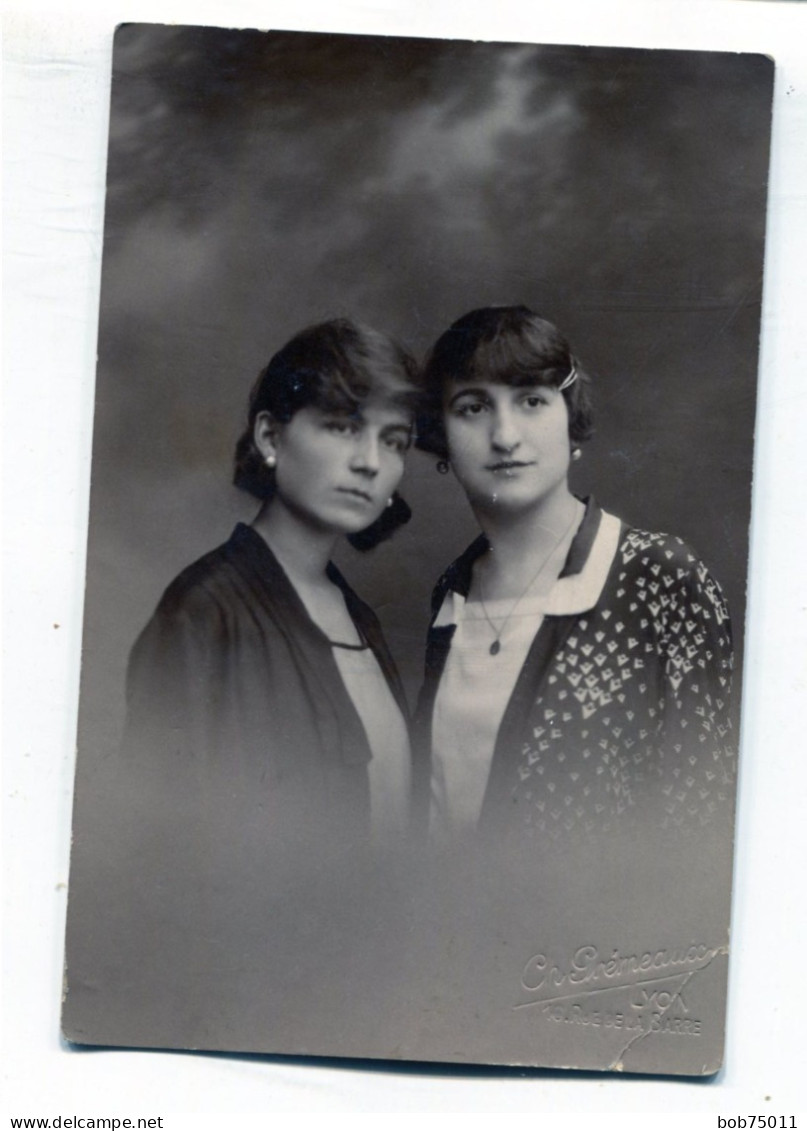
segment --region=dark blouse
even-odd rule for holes
[[[162,820],[176,843],[183,828],[198,849],[223,863],[235,841],[249,845],[254,867],[269,854],[289,852],[289,846],[363,837],[369,830],[368,765],[371,755],[363,726],[336,667],[330,641],[314,622],[265,541],[249,526],[238,525],[229,541],[184,570],[168,588],[131,653],[127,683],[128,712],[124,748],[134,793],[145,803],[144,819],[155,828]],[[374,613],[358,599],[332,564],[328,576],[341,589],[358,631],[371,647],[405,718],[407,711],[401,684]]]
[[[371,931],[374,911],[358,899],[373,881],[378,852],[362,852],[370,834],[369,750],[365,732],[335,664],[331,644],[312,620],[269,547],[253,529],[239,524],[229,541],[190,566],[170,585],[131,653],[128,675],[128,714],[122,752],[100,758],[91,778],[82,783],[82,797],[94,799],[92,822],[78,823],[72,863],[82,883],[72,887],[67,959],[70,990],[64,1021],[73,1040],[151,1046],[303,1051],[319,1041],[336,1050],[335,1025],[350,1014],[341,997],[359,999],[364,968],[358,950]],[[330,566],[358,629],[372,649],[402,711],[406,712],[402,689],[376,618]]]

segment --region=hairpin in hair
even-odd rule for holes
[[[558,388],[558,391],[562,392],[570,387],[577,379],[579,374],[576,366],[573,362],[569,373],[562,383]]]

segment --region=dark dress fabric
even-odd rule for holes
[[[132,651],[127,680],[128,713],[123,752],[136,774],[153,773],[160,789],[168,791],[179,815],[194,806],[231,838],[233,826],[259,841],[276,843],[278,834],[321,844],[324,835],[360,837],[369,830],[368,764],[371,756],[363,726],[340,677],[329,640],[312,620],[267,544],[252,528],[239,524],[229,541],[190,566],[170,585]],[[328,576],[342,591],[359,634],[372,649],[404,716],[406,709],[402,687],[375,615],[352,591],[332,564]]]
[[[621,524],[617,547],[604,583],[587,608],[564,615],[545,615],[520,672],[499,729],[479,823],[479,831],[557,849],[572,841],[601,843],[610,833],[681,838],[712,828],[730,839],[736,762],[730,707],[732,643],[728,611],[718,584],[692,550],[678,537],[641,531]],[[454,625],[431,626],[424,679],[416,720],[418,810],[422,823],[428,807],[431,719],[442,672],[451,646]],[[468,595],[473,563],[488,547],[483,536],[449,567],[436,588],[432,605],[435,618],[449,590]],[[603,512],[589,499],[582,524],[572,544],[561,578],[581,573],[595,545]]]
[[[377,953],[372,924],[390,883],[379,881],[380,851],[370,843],[369,749],[365,732],[336,667],[328,638],[316,627],[268,546],[253,529],[239,524],[229,541],[190,566],[169,586],[131,654],[128,676],[128,713],[122,750],[102,759],[93,779],[94,820],[82,824],[73,849],[73,874],[82,880],[71,893],[67,954],[69,993],[64,1012],[65,1032],[75,1041],[134,1045],[299,1051],[315,1046],[338,1052],[337,1032]],[[404,693],[374,614],[352,592],[334,567],[328,568],[361,635],[372,649],[405,716]],[[367,1025],[386,1009],[375,1001]],[[386,911],[392,929],[394,906]]]

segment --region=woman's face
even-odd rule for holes
[[[403,475],[405,454],[411,440],[411,417],[407,411],[386,400],[369,398],[352,414],[333,413],[311,406],[299,409],[287,424],[275,425],[267,414],[260,414],[256,422],[256,441],[263,455],[275,455],[276,500],[306,524],[319,530],[342,534],[356,533],[371,525],[381,514]]]
[[[450,381],[444,402],[445,429],[451,465],[473,508],[482,510],[493,509],[498,513],[511,509],[517,511],[540,506],[568,490],[567,481],[570,453],[568,410],[563,395],[555,389],[541,385],[515,387],[491,382],[458,383]]]

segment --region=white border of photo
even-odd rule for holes
[[[655,1126],[717,1127],[721,1118],[776,1117],[804,1116],[801,956],[807,951],[804,890],[807,698],[807,606],[803,581],[807,547],[807,483],[803,452],[807,425],[802,334],[807,233],[807,4],[795,0],[506,0],[453,4],[448,0],[297,0],[296,4],[250,0],[135,0],[65,6],[22,0],[4,6],[4,576],[4,994],[3,1115],[71,1118],[161,1118],[168,1129],[219,1127],[225,1113],[234,1127],[266,1126],[267,1113],[452,1113],[535,1112],[544,1127],[577,1126],[571,1116],[600,1116],[598,1128],[646,1126],[639,1113],[654,1113]],[[74,1049],[59,1039],[59,1008],[77,710],[112,37],[116,23],[131,21],[354,32],[380,34],[767,53],[777,61],[757,431],[741,777],[726,1066],[711,1083],[540,1071],[520,1072],[317,1063],[297,1059]]]

